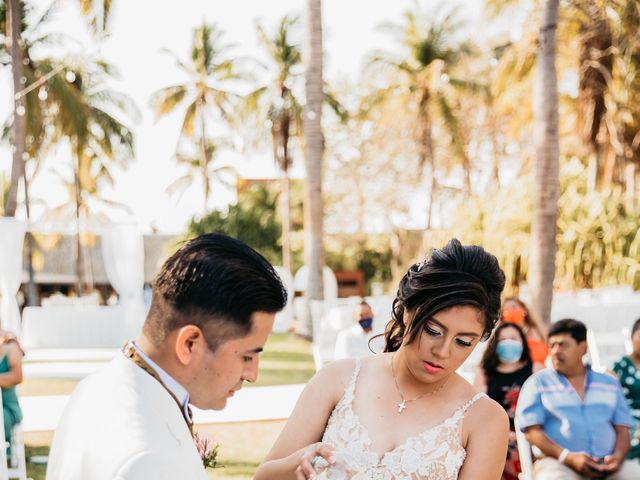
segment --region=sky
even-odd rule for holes
[[[261,56],[255,32],[255,20],[260,19],[272,29],[284,14],[299,14],[304,25],[305,0],[237,0],[233,2],[214,0],[182,0],[178,2],[151,0],[115,0],[108,38],[97,47],[87,33],[74,0],[63,0],[51,26],[50,31],[61,31],[78,40],[63,55],[84,55],[99,54],[118,67],[121,78],[112,86],[133,98],[141,112],[141,120],[132,126],[136,139],[135,159],[127,171],[117,171],[115,187],[104,189],[104,196],[127,205],[132,213],[109,209],[109,216],[116,221],[132,220],[138,222],[143,232],[177,233],[183,231],[191,216],[202,214],[202,194],[199,187],[190,188],[179,200],[166,194],[166,187],[182,173],[173,160],[181,119],[180,113],[155,121],[148,103],[152,93],[168,85],[185,82],[185,78],[175,66],[171,57],[160,51],[167,48],[186,61],[194,29],[204,21],[215,23],[226,31],[224,41],[235,44],[237,56]],[[325,76],[329,82],[341,79],[357,81],[366,57],[373,49],[391,49],[389,35],[378,28],[385,22],[400,22],[403,13],[414,5],[414,0],[323,0]],[[32,194],[42,202],[34,210],[42,212],[45,204],[51,208],[65,201],[67,195],[58,176],[70,174],[68,151],[61,147],[46,163],[47,167],[32,184]],[[276,175],[268,149],[245,157],[224,151],[221,161],[234,164],[240,176],[247,178],[270,178]],[[482,0],[459,0],[462,15],[470,19],[469,28],[481,31],[483,23]],[[9,68],[0,70],[0,118],[6,118],[9,112],[11,86]],[[215,193],[210,207],[222,207],[234,201],[235,194],[221,186]],[[0,172],[9,172],[11,156],[5,144],[0,149]],[[37,0],[35,4],[39,10],[46,8],[51,2]],[[303,176],[301,161],[292,176]],[[436,1],[422,0],[421,6],[439,5]]]

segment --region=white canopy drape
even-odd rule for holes
[[[324,266],[323,271],[323,289],[325,302],[334,302],[338,297],[338,286],[336,277],[333,271],[328,266]],[[304,264],[296,273],[294,277],[294,284],[295,290],[304,292],[306,291],[308,276],[308,267]]]
[[[286,305],[282,311],[276,314],[273,330],[275,332],[287,332],[291,326],[293,319],[293,301],[294,297],[293,278],[290,272],[286,268],[279,266],[274,267],[280,277],[287,291],[288,296]]]
[[[128,335],[137,335],[139,327],[144,319],[144,302],[143,298],[144,276],[144,249],[143,238],[139,232],[137,224],[131,223],[124,223],[111,225],[104,228],[101,241],[103,259],[106,273],[110,283],[119,295],[119,302],[127,319],[128,326],[131,330]]]
[[[20,334],[20,312],[16,297],[21,283],[23,262],[23,245],[26,226],[24,222],[13,217],[0,217],[0,320],[2,328],[12,331],[18,335]]]
[[[106,273],[110,283],[117,292],[121,302],[133,300],[142,299],[144,280],[144,248],[143,241],[136,224],[115,224],[105,228],[102,234],[102,254]]]

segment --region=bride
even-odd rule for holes
[[[317,373],[304,390],[290,418],[264,462],[258,469],[254,479],[314,479],[322,471],[327,479],[436,480],[498,480],[501,476],[506,456],[509,427],[507,416],[501,406],[477,390],[456,372],[478,343],[489,337],[499,317],[501,292],[504,286],[504,275],[495,257],[477,246],[463,246],[454,238],[442,250],[435,250],[429,260],[412,266],[400,282],[391,319],[385,330],[385,353],[362,359],[345,359],[330,364]]]

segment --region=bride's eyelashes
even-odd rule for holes
[[[442,336],[443,333],[439,330],[428,323],[424,327],[425,332],[429,335],[435,337]],[[466,347],[471,347],[473,342],[469,340],[465,340],[461,338],[456,338],[456,343],[461,346]]]

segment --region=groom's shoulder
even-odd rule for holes
[[[110,397],[116,387],[121,386],[132,386],[137,384],[136,379],[136,373],[135,365],[126,359],[123,355],[119,354],[106,365],[104,367],[89,375],[79,382],[71,397],[96,395],[101,396],[106,392],[110,392]]]
[[[89,411],[115,412],[123,410],[132,414],[141,409],[144,404],[138,400],[142,397],[150,398],[148,384],[151,377],[145,379],[146,374],[122,355],[113,359],[110,363],[100,370],[86,377],[78,384],[69,400],[68,410],[76,410],[80,412]]]

